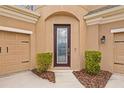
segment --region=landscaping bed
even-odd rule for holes
[[[111,72],[101,70],[97,75],[90,75],[86,73],[85,69],[84,69],[80,71],[73,71],[73,73],[76,77],[81,83],[82,84],[87,88],[104,88],[106,85],[112,74]]]
[[[36,71],[38,70],[34,69],[33,68],[32,72],[42,78],[45,79],[49,80],[51,82],[55,83],[55,73],[51,71],[47,71],[40,73]]]

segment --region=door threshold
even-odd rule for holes
[[[55,67],[52,69],[57,70],[71,70],[71,67]]]
[[[53,70],[55,69],[51,70],[51,71],[56,72],[62,72],[66,73],[67,72],[71,72],[72,74],[73,70]]]

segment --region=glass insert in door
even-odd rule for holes
[[[67,34],[68,30],[67,27],[63,28],[65,27],[60,28],[59,26],[57,29],[57,64],[67,64],[68,62],[68,52],[67,54],[68,48],[68,32]]]

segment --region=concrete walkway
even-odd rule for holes
[[[1,77],[0,80],[0,88],[84,88],[84,87],[75,77],[72,73],[72,71],[68,70],[63,70],[65,71],[59,70],[55,70],[54,73],[55,71],[56,79],[56,83],[52,83],[47,80],[40,78],[36,75],[31,72],[32,71],[27,71],[13,74],[9,76]],[[106,88],[124,88],[124,74],[113,74],[109,81],[108,82],[106,86]]]
[[[124,74],[120,74],[116,73],[112,75],[106,86],[106,88],[124,88]]]
[[[80,83],[75,77],[72,73],[73,72],[69,70],[67,71],[55,71],[56,79],[56,83],[52,83],[47,80],[40,78],[36,75],[31,72],[32,71],[28,71],[12,74],[14,75],[7,76],[0,78],[0,88],[3,88],[1,87],[6,88],[4,87],[9,88],[41,88],[39,87],[44,88],[81,88],[83,87]]]
[[[84,87],[76,78],[73,74],[71,70],[70,71],[68,70],[56,70],[55,72],[54,70],[56,77],[56,82],[55,87],[59,87],[68,88],[83,88]]]

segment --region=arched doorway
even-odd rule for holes
[[[47,50],[52,50],[54,55],[53,66],[54,67],[65,67],[74,68],[76,65],[77,67],[81,64],[77,62],[75,65],[76,60],[78,60],[79,54],[79,21],[73,14],[66,12],[61,11],[63,12],[61,12],[57,12],[49,16],[45,21],[45,29],[46,33],[47,37],[46,35],[47,40],[46,45]]]

